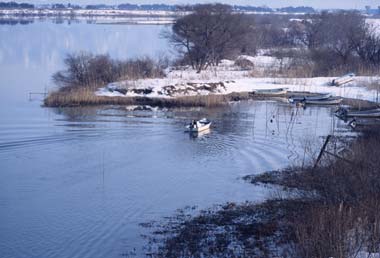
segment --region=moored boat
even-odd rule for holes
[[[289,98],[289,102],[299,102],[308,100],[311,101],[324,100],[328,99],[332,97],[330,93],[320,93],[322,94],[307,96],[308,95],[292,96]]]
[[[354,129],[355,129],[358,127],[364,127],[375,126],[379,127],[380,125],[380,119],[376,118],[364,118],[358,119],[354,118],[347,124]]]
[[[344,100],[341,98],[335,98],[331,97],[331,98],[319,100],[304,100],[305,104],[312,105],[338,105]]]
[[[189,132],[201,132],[210,129],[212,122],[205,118],[202,119],[197,121],[193,120],[190,124],[186,126],[186,131]]]
[[[278,88],[274,89],[258,89],[254,91],[256,94],[267,95],[283,95],[287,94],[287,90],[289,90],[286,88]]]
[[[347,74],[341,77],[337,78],[333,80],[332,79],[331,85],[334,86],[340,86],[346,84],[355,80],[355,75],[354,73],[350,73],[348,74]]]
[[[345,118],[380,118],[380,108],[375,108],[375,109],[356,111],[350,111],[346,109],[343,109],[339,110],[336,112],[337,116]]]

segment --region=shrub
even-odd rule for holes
[[[157,62],[150,58],[140,58],[123,61],[120,61],[112,59],[107,55],[94,55],[82,52],[77,54],[68,54],[65,59],[64,62],[66,69],[58,72],[53,75],[53,80],[62,90],[66,90],[77,87],[96,88],[117,80],[121,80],[145,78],[162,77],[165,75],[163,70],[165,65],[163,62]]]

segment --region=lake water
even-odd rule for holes
[[[234,103],[227,107],[211,109],[190,109],[131,111],[124,107],[99,107],[58,109],[42,108],[39,98],[29,101],[28,93],[32,91],[42,92],[46,86],[51,87],[50,78],[51,74],[62,67],[62,60],[65,54],[72,51],[88,51],[96,53],[109,53],[112,57],[122,58],[156,54],[170,50],[165,40],[160,37],[162,26],[122,25],[98,25],[82,23],[66,24],[56,24],[49,22],[35,22],[28,25],[0,25],[0,217],[0,257],[5,258],[57,257],[84,258],[118,257],[136,248],[139,256],[144,242],[140,235],[145,232],[138,224],[172,215],[176,209],[190,205],[205,208],[230,201],[262,201],[271,194],[267,188],[255,187],[241,181],[241,176],[282,168],[302,161],[310,152],[319,149],[323,140],[319,137],[345,130],[333,116],[330,108],[315,107],[303,110],[278,102],[248,102]],[[208,117],[214,122],[212,130],[196,137],[184,133],[184,124],[195,117]]]

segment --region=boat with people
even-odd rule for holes
[[[186,132],[192,132],[196,133],[201,132],[207,130],[209,130],[212,123],[211,121],[205,118],[204,118],[200,120],[193,120],[190,124],[186,125]]]
[[[258,89],[254,91],[254,93],[262,95],[275,95],[273,96],[280,95],[286,95],[288,91],[288,88],[276,88],[274,89]]]
[[[337,109],[336,114],[337,116],[343,118],[380,118],[380,108],[376,108],[367,110],[351,111],[345,108],[342,108],[338,110]]]

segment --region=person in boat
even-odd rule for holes
[[[194,119],[193,121],[192,119],[191,128],[195,128],[193,129],[197,128],[197,123]]]

